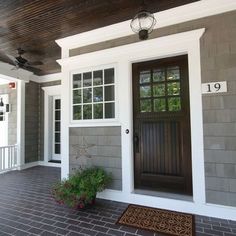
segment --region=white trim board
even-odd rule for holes
[[[202,209],[201,214],[210,216],[230,218],[235,210],[224,206],[214,206],[210,209],[206,203],[204,160],[202,108],[200,55],[200,39],[206,29],[196,30],[170,35],[145,41],[141,41],[131,44],[80,55],[74,57],[61,59],[59,62],[62,66],[62,71],[63,75],[62,80],[62,107],[64,116],[62,122],[62,178],[66,178],[69,173],[69,127],[71,127],[69,116],[70,98],[70,77],[71,71],[82,69],[89,66],[94,67],[113,63],[117,63],[117,74],[119,122],[121,124],[122,146],[122,189],[121,196],[115,192],[105,192],[102,197],[113,200],[130,202],[163,208],[175,210],[180,210],[193,213],[198,212],[198,209]],[[133,149],[132,92],[132,63],[180,55],[188,54],[189,74],[190,110],[191,128],[192,163],[193,187],[193,202],[172,200],[158,197],[151,197],[133,193],[134,189],[133,162]],[[129,134],[124,133],[126,129],[130,130]]]
[[[50,146],[49,133],[48,133],[50,129],[49,125],[50,115],[50,97],[55,96],[61,96],[61,85],[55,85],[57,86],[42,87],[42,89],[44,92],[44,161],[45,165],[48,165],[49,158],[51,155],[50,150],[51,150]]]
[[[24,164],[17,168],[15,169],[22,170],[27,169],[38,166],[42,166],[55,167],[59,167],[60,169],[61,165],[62,164],[56,163],[46,163],[43,161],[34,161],[36,162],[32,162]]]
[[[42,76],[38,76],[38,81],[36,82],[40,83],[43,83],[56,81],[60,81],[62,76],[62,74],[60,73],[53,73],[55,74],[50,74]]]
[[[33,76],[33,73],[26,70],[20,68],[16,70],[11,70],[15,67],[14,66],[3,62],[0,62],[0,76],[1,78],[13,81],[22,80],[26,82],[29,82],[31,76]]]
[[[42,76],[40,76],[34,75],[30,76],[30,81],[32,81],[40,84],[43,83],[58,81],[61,81],[61,73],[53,73],[55,74],[50,74]]]
[[[91,68],[98,66],[98,63],[102,63],[100,65],[112,64],[116,64],[118,59],[119,60],[122,56],[126,61],[128,57],[132,62],[145,61],[147,59],[152,60],[147,56],[143,56],[147,54],[152,54],[152,58],[157,58],[158,56],[156,52],[153,52],[152,48],[156,48],[161,51],[163,51],[162,48],[163,47],[167,48],[171,45],[172,46],[181,44],[182,45],[186,44],[194,40],[199,39],[200,35],[202,35],[205,29],[199,29],[175,34],[156,38],[145,41],[141,41],[131,44],[124,45],[116,47],[88,53],[79,55],[72,57],[60,59],[56,61],[62,66],[65,71],[70,71],[82,69],[86,68],[89,64]],[[181,50],[176,49],[176,55],[183,53]],[[135,53],[136,50],[144,52],[144,55]],[[163,45],[161,47],[158,45]],[[162,57],[161,55],[158,57]]]
[[[140,205],[145,205],[151,207],[159,208],[163,209],[172,210],[193,214],[202,215],[206,216],[219,218],[232,220],[236,220],[236,210],[234,207],[226,206],[211,204],[204,204],[196,206],[195,202],[171,199],[137,194],[132,193],[128,195],[123,193],[122,191],[110,190],[106,190],[101,193],[98,193],[97,197],[103,199],[112,200],[122,202],[130,203]]]
[[[184,22],[201,18],[218,14],[230,11],[236,10],[236,0],[202,0],[192,3],[188,4],[160,12],[154,14],[157,21],[155,28],[160,28]],[[93,30],[85,32],[72,36],[61,39],[56,40],[56,42],[62,49],[62,58],[69,57],[69,49],[80,47],[118,38],[134,34],[130,28],[130,23],[131,19],[123,22],[111,25]]]
[[[10,81],[5,79],[4,80],[2,76],[0,76],[0,85],[4,85],[9,83]]]

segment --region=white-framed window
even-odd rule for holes
[[[114,65],[109,67],[99,68],[95,68],[92,70],[86,70],[79,72],[74,72],[72,75],[72,81],[71,85],[72,91],[71,101],[72,107],[72,121],[89,120],[98,120],[115,119],[116,110],[115,94],[115,69]]]

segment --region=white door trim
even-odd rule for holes
[[[119,120],[121,125],[122,143],[122,191],[116,191],[108,190],[99,195],[99,197],[114,200],[168,209],[223,218],[236,219],[236,209],[224,206],[211,205],[206,203],[204,159],[202,108],[201,79],[200,50],[200,39],[206,29],[196,30],[175,34],[149,40],[89,53],[69,58],[65,58],[58,61],[62,66],[62,87],[63,91],[62,98],[62,107],[64,116],[62,116],[63,143],[62,148],[63,157],[62,158],[62,178],[66,178],[69,173],[69,129],[70,125],[69,118],[69,107],[71,106],[69,97],[70,91],[69,80],[71,71],[81,68],[103,65],[111,63],[117,63],[118,100]],[[132,100],[132,63],[174,56],[188,54],[189,74],[190,111],[191,127],[192,166],[193,186],[193,201],[176,200],[160,197],[153,197],[134,193],[133,156],[133,119],[132,115],[133,111]],[[130,130],[129,134],[124,133],[126,129]]]
[[[42,88],[44,92],[44,163],[47,164],[50,159],[50,154],[51,156],[50,149],[50,142],[48,133],[50,128],[49,126],[50,116],[50,97],[55,96],[61,96],[61,85],[55,85],[57,86],[42,87]]]

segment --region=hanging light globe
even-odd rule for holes
[[[156,20],[153,14],[145,10],[141,10],[138,14],[135,15],[130,24],[132,31],[138,34],[139,34],[139,39],[142,40],[146,40],[151,32],[152,32],[154,27],[156,23]]]

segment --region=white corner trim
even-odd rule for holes
[[[236,10],[236,0],[202,0],[193,3],[187,4],[182,6],[159,12],[154,14],[157,21],[155,28],[160,28],[184,22],[201,18],[218,14],[230,11]],[[56,40],[56,43],[63,49],[62,58],[70,57],[69,56],[68,50],[71,49],[101,42],[118,38],[130,35],[134,34],[133,33],[130,28],[130,23],[131,19],[123,22],[92,30],[75,35],[71,36],[61,39]]]
[[[110,61],[110,57],[111,53],[114,57],[114,60],[119,57],[122,56],[127,56],[132,55],[135,50],[139,50],[143,51],[145,49],[150,50],[151,47],[155,48],[159,46],[157,45],[162,45],[162,47],[168,47],[169,44],[173,44],[174,41],[176,44],[193,41],[195,40],[199,40],[202,35],[205,31],[205,30],[206,29],[203,28],[195,30],[174,34],[153,39],[145,41],[141,41],[131,44],[121,46],[113,48],[106,49],[89,53],[83,54],[76,56],[57,60],[58,63],[63,66],[68,70],[75,67],[75,63],[81,66],[79,67],[84,66],[90,64],[91,66],[91,55],[94,61],[100,61],[101,59],[101,55],[103,56],[103,60],[107,57]],[[142,58],[142,55],[140,55],[140,58]],[[136,59],[139,60],[139,58]]]

